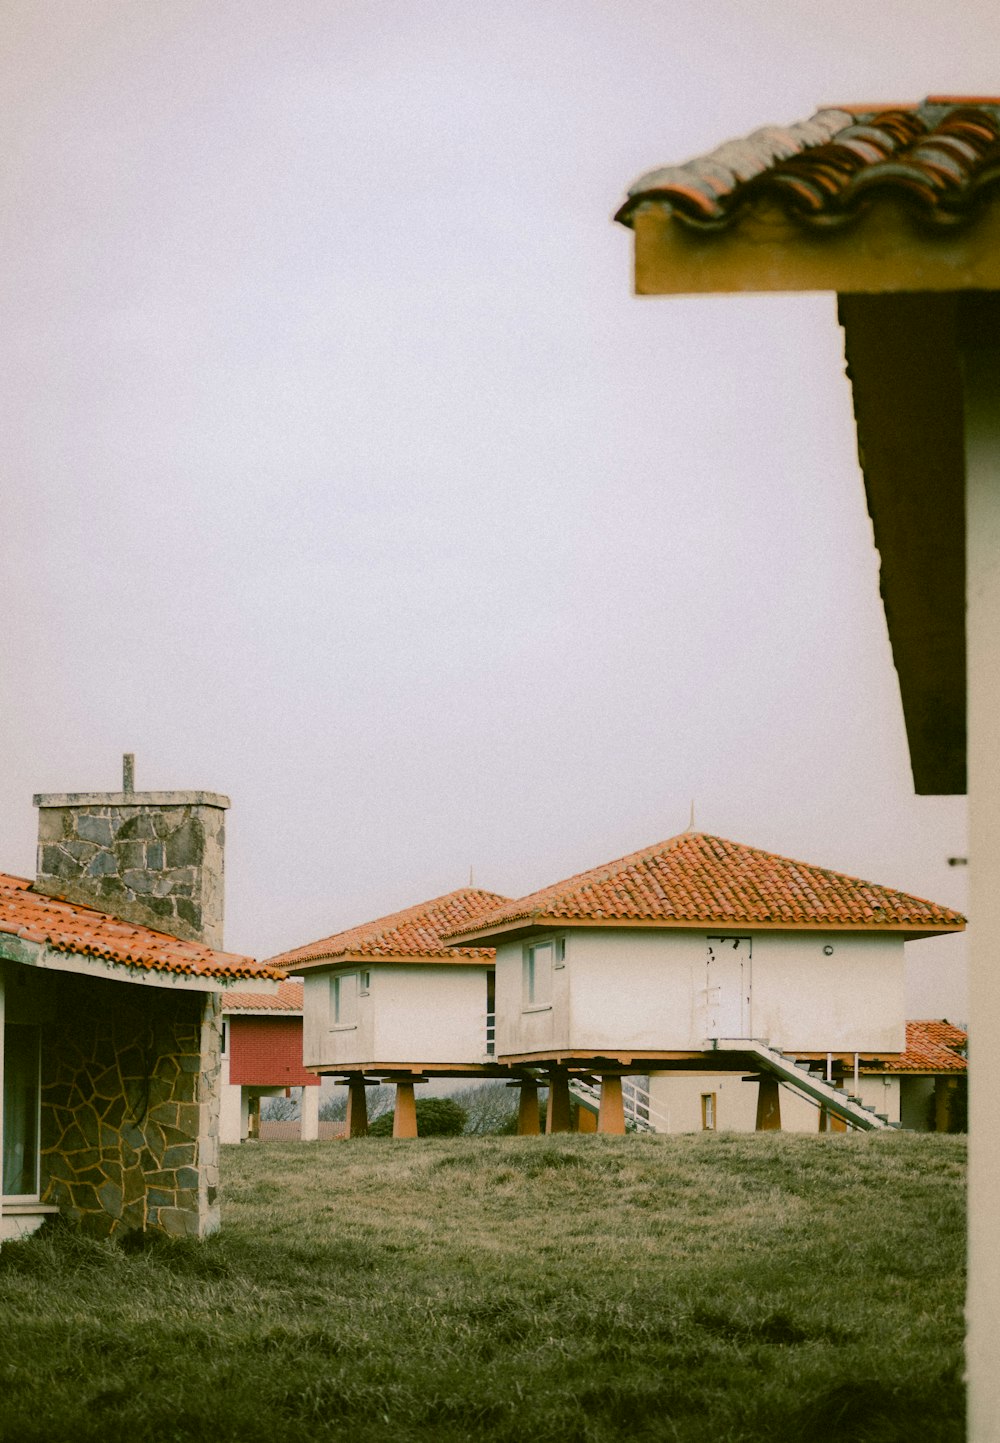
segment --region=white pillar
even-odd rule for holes
[[[319,1138],[319,1107],[321,1088],[317,1086],[303,1086],[300,1108],[301,1116],[301,1127],[300,1136],[303,1141],[313,1141]]]
[[[968,1436],[972,1443],[1000,1443],[1000,1191],[1000,1136],[994,1099],[996,1078],[1000,1073],[1000,971],[995,964],[996,939],[1000,932],[1000,575],[1000,347],[972,342],[964,348],[965,374],[967,587],[969,886],[970,894],[969,1022],[970,1026],[969,1117],[969,1255],[967,1372],[969,1387]]]

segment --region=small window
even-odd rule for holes
[[[337,974],[331,980],[331,1026],[356,1026],[359,973]]]
[[[368,995],[370,991],[370,984],[371,974],[369,970],[362,970],[359,975],[359,991],[360,995]]]
[[[716,1096],[715,1092],[701,1095],[702,1130],[716,1130],[717,1123]]]
[[[526,950],[524,960],[523,996],[525,1007],[543,1007],[551,1005],[552,975],[556,953],[556,943],[551,940],[529,945]]]

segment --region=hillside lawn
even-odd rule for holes
[[[928,1135],[718,1135],[671,1137],[470,1138],[245,1145],[223,1149],[224,1225],[210,1240],[129,1247],[87,1239],[61,1224],[0,1250],[0,1439],[21,1443],[205,1440],[239,1443],[501,1440],[505,1443],[702,1443],[827,1443],[962,1440],[964,1138]]]

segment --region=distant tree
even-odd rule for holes
[[[466,1110],[452,1098],[431,1098],[416,1099],[417,1130],[420,1136],[457,1136],[465,1131],[467,1119]],[[391,1136],[393,1128],[393,1116],[391,1112],[384,1112],[369,1125],[369,1135],[375,1137]]]
[[[395,1089],[392,1085],[381,1084],[366,1088],[366,1103],[368,1120],[372,1121],[387,1111],[391,1113],[394,1106]],[[346,1120],[347,1098],[347,1087],[338,1087],[335,1093],[324,1100],[320,1105],[319,1118],[324,1121],[342,1121]]]
[[[261,1119],[269,1121],[285,1121],[298,1120],[300,1116],[300,1106],[298,1098],[294,1096],[280,1096],[265,1097],[261,1099]]]
[[[478,1135],[497,1135],[516,1131],[518,1103],[518,1092],[500,1078],[476,1085],[460,1088],[449,1096],[467,1112],[466,1133]]]
[[[323,1121],[344,1121],[346,1117],[347,1101],[346,1093],[340,1092],[322,1100],[319,1110],[319,1118]]]

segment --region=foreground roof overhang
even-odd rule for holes
[[[222,952],[134,923],[124,921],[86,905],[35,892],[29,880],[0,873],[0,958],[47,968],[168,986],[182,982],[202,990],[219,990],[251,980],[264,991],[272,991],[282,974],[243,955]]]
[[[919,794],[961,794],[966,788],[964,464],[961,348],[1000,320],[993,292],[1000,291],[1000,98],[933,96],[917,104],[829,107],[796,126],[766,128],[691,162],[650,171],[634,184],[616,217],[635,235],[635,289],[640,294],[837,291],[868,503],[882,564],[880,584],[900,687],[915,787]]]
[[[636,291],[645,294],[826,290],[872,293],[901,290],[992,289],[1000,284],[1000,213],[994,203],[1000,194],[1000,99],[931,97],[918,104],[873,107],[831,106],[798,125],[765,128],[688,163],[650,171],[634,183],[615,218],[636,232]]]

